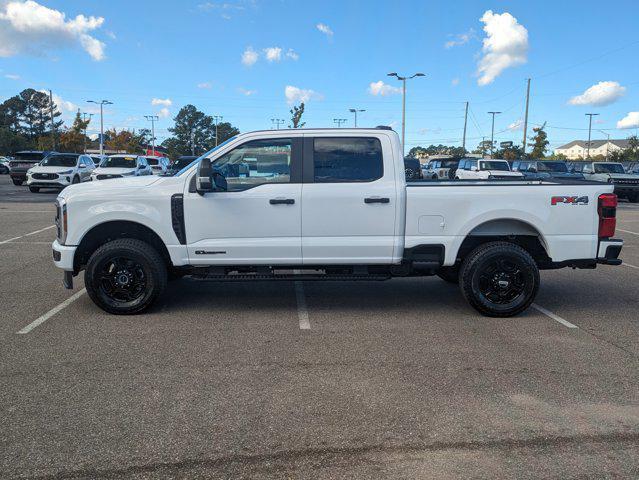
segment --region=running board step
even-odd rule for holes
[[[200,281],[223,281],[227,282],[238,281],[383,281],[388,280],[392,277],[388,275],[351,275],[347,274],[341,275],[328,274],[324,275],[308,274],[274,274],[270,275],[266,274],[230,274],[228,275],[208,275],[204,276],[198,275],[191,275],[191,278]]]

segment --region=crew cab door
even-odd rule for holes
[[[212,159],[212,167],[224,175],[228,185],[227,192],[217,191],[201,195],[189,188],[184,193],[185,224],[188,255],[192,265],[280,265],[301,263],[301,159],[302,137],[277,137],[248,140],[217,158]]]
[[[396,175],[404,175],[403,168],[396,173],[390,138],[384,135],[374,136],[340,136],[334,133],[326,136],[316,135],[304,137],[304,182],[302,192],[302,243],[303,263],[307,265],[392,263],[396,228],[397,194]],[[398,159],[398,165],[403,163],[403,159]]]

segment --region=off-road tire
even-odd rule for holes
[[[88,294],[95,304],[105,311],[112,314],[125,315],[140,313],[150,307],[162,294],[166,287],[168,278],[166,265],[162,257],[155,248],[143,241],[129,238],[112,240],[98,248],[91,256],[85,270],[85,285]],[[110,297],[100,280],[100,274],[105,266],[110,260],[117,257],[129,259],[139,267],[143,273],[145,283],[139,298],[129,302],[118,301]]]
[[[23,180],[12,179],[13,184],[17,186],[21,186],[23,184]]]
[[[536,262],[528,252],[519,246],[508,242],[491,242],[479,246],[468,255],[462,263],[459,278],[462,295],[470,305],[483,315],[493,317],[509,317],[514,316],[526,310],[534,300],[539,288],[540,280],[539,272]],[[487,284],[491,289],[495,285],[500,285],[499,289],[508,289],[509,295],[518,295],[509,302],[502,304],[491,300],[485,293]],[[509,287],[501,287],[502,282],[492,279],[499,275],[493,273],[495,267],[499,273],[501,267],[495,266],[497,262],[509,267],[504,269],[507,275],[503,283],[509,284],[508,278],[513,278]],[[487,277],[491,277],[491,281],[486,281]],[[514,270],[508,270],[514,265]],[[516,293],[520,289],[520,294]]]

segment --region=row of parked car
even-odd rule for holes
[[[27,184],[31,192],[39,192],[41,188],[50,188],[61,189],[69,185],[84,182],[145,175],[173,175],[196,158],[191,156],[180,157],[174,162],[170,162],[167,157],[129,154],[120,154],[105,156],[71,153],[66,153],[39,151],[22,151],[16,153],[14,157],[10,159],[0,160],[0,173],[8,173],[15,185]]]
[[[585,180],[598,182],[611,183],[615,184],[615,193],[621,198],[625,198],[632,202],[639,202],[639,163],[630,163],[626,165],[615,162],[571,162],[527,159],[511,161],[470,157],[458,159],[434,159],[423,165],[416,159],[405,159],[405,171],[407,180],[518,180]]]

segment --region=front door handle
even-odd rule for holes
[[[364,199],[365,204],[379,203],[386,204],[390,203],[390,199],[386,197],[368,197]]]
[[[270,199],[269,202],[272,205],[282,204],[291,205],[295,203],[295,199],[274,198],[276,199]]]

